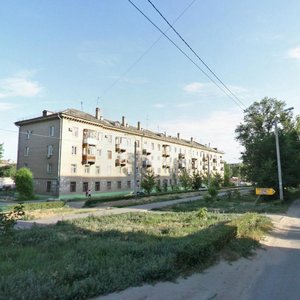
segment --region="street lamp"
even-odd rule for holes
[[[282,175],[281,166],[280,153],[279,140],[278,135],[277,118],[276,116],[274,121],[275,133],[276,150],[277,158],[277,166],[278,172],[279,190],[279,194],[280,200],[283,200],[283,192]],[[285,112],[290,111],[294,109],[294,107],[291,107],[284,110],[282,111]]]

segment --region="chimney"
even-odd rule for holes
[[[96,107],[95,118],[99,120],[101,119],[100,112],[100,108]]]
[[[47,117],[47,110],[43,110],[42,114],[44,118],[46,115]]]
[[[191,137],[190,141],[193,142],[193,137]]]
[[[137,129],[140,130],[141,130],[141,124],[139,120],[137,123]]]
[[[126,120],[125,116],[122,116],[122,126],[124,126],[125,128],[126,124]]]
[[[177,138],[179,141],[180,137],[180,133],[177,133]]]

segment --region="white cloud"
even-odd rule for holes
[[[3,111],[12,109],[16,106],[10,103],[0,102],[0,111]]]
[[[240,156],[241,146],[235,140],[235,129],[242,120],[242,112],[235,110],[230,111],[216,111],[214,112],[206,118],[197,120],[183,119],[168,121],[160,123],[160,128],[175,136],[177,132],[180,132],[182,138],[189,140],[192,136],[196,142],[203,144],[210,144],[211,147],[215,147],[225,152],[225,160],[229,162],[239,161],[238,160]]]
[[[294,59],[298,59],[299,61],[300,57],[300,46],[297,47],[292,49],[291,48],[288,52],[288,57]]]
[[[165,105],[161,103],[157,103],[152,106],[155,108],[160,109],[165,107]]]
[[[185,85],[183,89],[188,93],[198,93],[204,89],[205,85],[205,84],[198,82],[195,82]]]
[[[43,88],[39,83],[28,78],[26,77],[30,74],[25,72],[19,74],[12,77],[6,78],[0,80],[0,98],[21,97],[34,97],[38,95],[42,92]]]

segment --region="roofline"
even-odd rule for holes
[[[53,119],[61,119],[59,118],[71,119],[75,121],[89,124],[98,126],[107,129],[112,129],[116,131],[123,132],[128,134],[137,135],[141,137],[146,137],[156,139],[156,140],[168,142],[199,149],[208,151],[220,154],[225,154],[224,151],[217,150],[213,148],[208,147],[199,143],[195,141],[190,141],[183,139],[179,139],[175,137],[169,137],[162,133],[156,133],[149,130],[146,131],[142,129],[140,130],[132,126],[130,128],[125,126],[121,124],[119,126],[111,124],[105,122],[115,122],[113,121],[97,119],[93,120],[89,120],[85,118],[72,115],[62,111],[61,112],[51,113],[53,114],[15,122],[15,126],[20,126],[29,124],[33,123],[42,122]]]

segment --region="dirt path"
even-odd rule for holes
[[[230,263],[223,261],[200,274],[195,274],[185,279],[180,277],[176,283],[170,282],[163,282],[152,285],[146,285],[139,287],[130,288],[122,292],[110,294],[97,299],[110,300],[120,299],[125,300],[177,300],[181,299],[204,300],[214,299],[215,300],[248,300],[252,299],[259,300],[300,300],[300,201],[296,201],[290,208],[286,216],[272,216],[275,227],[271,233],[263,242],[263,249],[257,250],[257,255],[250,259],[241,259],[230,264]]]

